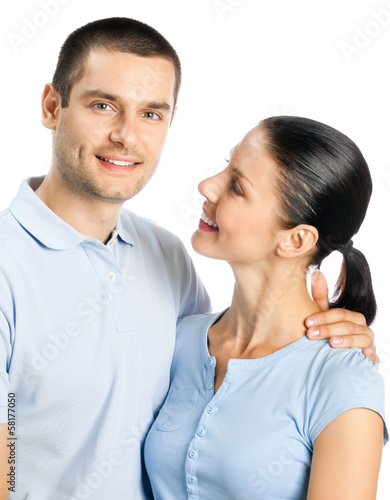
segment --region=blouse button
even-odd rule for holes
[[[194,484],[196,479],[195,478],[194,476],[189,476],[188,479],[188,483],[190,484]]]
[[[188,454],[188,456],[192,459],[196,459],[197,457],[197,452],[194,450],[190,450]]]
[[[201,427],[201,428],[198,429],[197,434],[198,436],[203,437],[205,434],[205,429]]]
[[[207,389],[209,390],[213,388],[213,383],[211,382],[209,382],[206,386]]]
[[[214,413],[215,412],[215,408],[214,406],[210,406],[207,408],[207,412],[210,414]]]

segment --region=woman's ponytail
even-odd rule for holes
[[[366,317],[367,325],[373,322],[376,312],[376,305],[368,263],[362,253],[354,248],[351,238],[357,233],[364,219],[372,192],[372,182],[368,166],[361,152],[354,142],[337,130],[319,122],[300,117],[282,116],[265,119],[260,125],[264,137],[267,151],[278,167],[276,179],[276,187],[280,202],[277,220],[282,229],[291,229],[305,223],[315,227],[319,235],[315,251],[309,258],[308,266],[319,267],[322,261],[335,250],[340,251],[344,257],[342,268],[336,287],[336,292],[331,307],[344,308],[362,313]]]
[[[330,308],[343,308],[362,313],[366,319],[367,325],[370,325],[374,320],[377,310],[377,306],[372,284],[371,274],[368,263],[363,253],[356,249],[352,245],[352,239],[348,244],[340,247],[340,250],[343,255],[343,262],[341,271],[336,285],[334,298],[336,299],[330,303]]]

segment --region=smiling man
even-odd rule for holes
[[[131,53],[93,49],[85,61],[82,78],[74,84],[66,107],[62,107],[55,74],[54,84],[46,84],[43,96],[43,124],[55,132],[53,166],[36,193],[56,214],[81,232],[105,241],[115,227],[123,202],[137,194],[150,179],[158,164],[169,126],[173,117],[176,97],[175,90],[175,70],[172,62],[162,57],[141,57]],[[90,234],[89,225],[97,220],[96,234]],[[86,211],[86,217],[79,216]],[[160,80],[153,83],[153,78]]]
[[[19,193],[8,209],[0,213],[0,232],[2,239],[0,250],[0,423],[0,460],[12,467],[12,482],[4,466],[0,466],[2,498],[40,500],[139,500],[151,497],[148,483],[143,473],[142,452],[145,435],[166,395],[175,340],[176,322],[180,316],[209,311],[209,299],[181,242],[171,233],[123,208],[124,201],[136,195],[150,179],[157,167],[168,130],[174,115],[181,76],[179,59],[170,44],[150,26],[127,18],[112,18],[91,23],[73,32],[62,47],[52,85],[47,83],[42,96],[43,125],[53,132],[53,158],[50,170],[44,178],[32,178],[22,183]],[[354,332],[353,343],[365,347],[371,343],[370,333],[361,317],[353,313],[330,311],[322,317],[331,324],[324,336]],[[7,444],[12,436],[12,465]]]
[[[156,169],[173,116],[180,83],[180,63],[174,50],[160,34],[144,24],[128,19],[113,19],[94,22],[71,34],[62,49],[52,84],[45,85],[42,101],[43,125],[53,131],[53,164],[44,179],[33,178],[23,182],[17,197],[0,218],[0,232],[7,235],[0,251],[0,339],[2,423],[8,421],[7,392],[15,392],[16,438],[15,485],[9,498],[38,500],[111,499],[141,499],[148,493],[142,482],[141,449],[145,434],[166,394],[175,338],[176,321],[179,316],[210,310],[209,299],[182,244],[176,237],[154,224],[122,209],[124,201],[136,195],[150,179]],[[7,495],[10,484],[2,477],[2,485]]]

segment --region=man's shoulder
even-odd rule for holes
[[[8,217],[12,215],[9,208],[6,208],[0,211],[0,224],[6,223]]]
[[[184,249],[183,244],[178,236],[155,222],[149,219],[139,215],[127,209],[124,209],[125,221],[127,217],[131,222],[139,238],[156,239],[165,245],[177,247]]]
[[[8,208],[0,211],[0,250],[5,247],[1,242],[10,241],[14,239],[18,239],[18,236],[20,227],[11,212]]]
[[[183,316],[178,319],[177,326],[178,331],[183,330],[195,329],[196,330],[211,326],[221,315],[221,312],[207,312],[203,313]]]

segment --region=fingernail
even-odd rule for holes
[[[316,271],[315,272],[311,274],[311,281],[313,282],[317,282],[319,279],[321,275],[320,272]]]
[[[341,337],[333,337],[332,340],[332,344],[335,345],[339,345],[343,343],[343,338]]]
[[[312,327],[310,326],[315,326],[319,323],[318,322],[317,318],[311,317],[312,318],[308,318],[306,322],[307,326]]]
[[[311,329],[308,333],[309,336],[312,337],[316,337],[320,335],[320,330],[316,329],[312,330]]]

